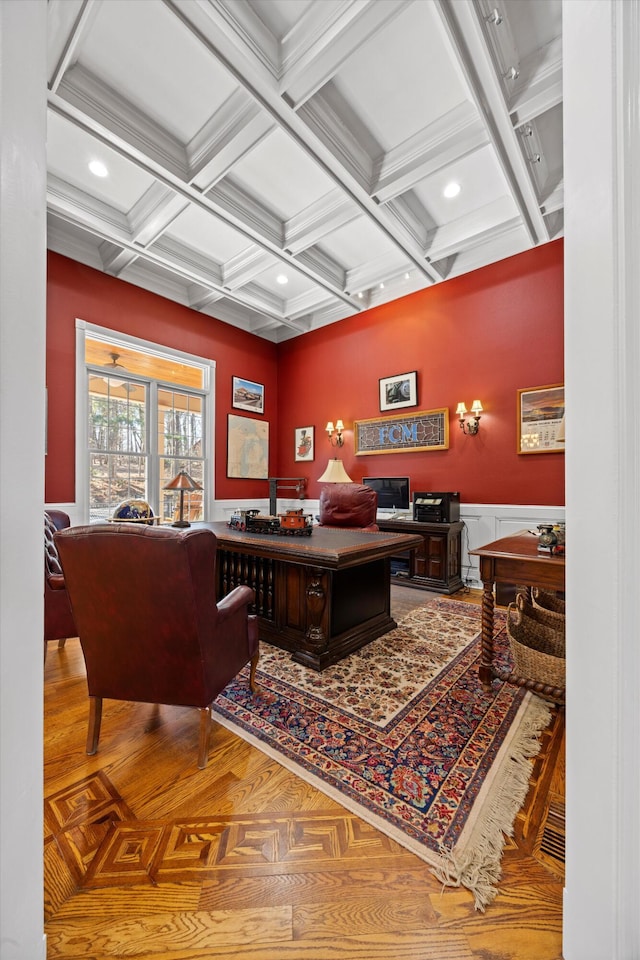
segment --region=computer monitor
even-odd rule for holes
[[[375,490],[378,500],[378,510],[409,510],[411,506],[410,489],[410,482],[408,477],[364,477],[361,482]]]

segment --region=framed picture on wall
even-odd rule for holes
[[[239,478],[268,479],[269,435],[269,425],[268,421],[228,414],[227,474],[228,478]]]
[[[314,426],[309,426],[295,429],[295,461],[313,461],[315,456],[314,441]]]
[[[406,373],[385,378],[379,380],[380,411],[394,410],[417,405],[417,371]]]
[[[557,452],[564,452],[564,424],[565,404],[563,383],[539,387],[518,389],[517,394],[517,454],[531,454]]]
[[[240,377],[232,376],[232,405],[234,408],[260,414],[264,414],[264,385]]]

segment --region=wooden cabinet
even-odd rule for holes
[[[461,545],[463,522],[448,523],[427,523],[401,519],[399,520],[377,520],[379,529],[384,532],[419,534],[423,542],[416,549],[391,557],[392,576],[407,585],[449,594],[456,592],[464,586],[461,576]]]

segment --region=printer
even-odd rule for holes
[[[450,523],[457,522],[460,517],[460,497],[459,492],[413,492],[413,521],[439,523]]]

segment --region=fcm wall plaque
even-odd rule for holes
[[[354,433],[355,455],[362,455],[412,451],[427,451],[449,449],[449,412],[448,407],[398,416],[354,421]]]

